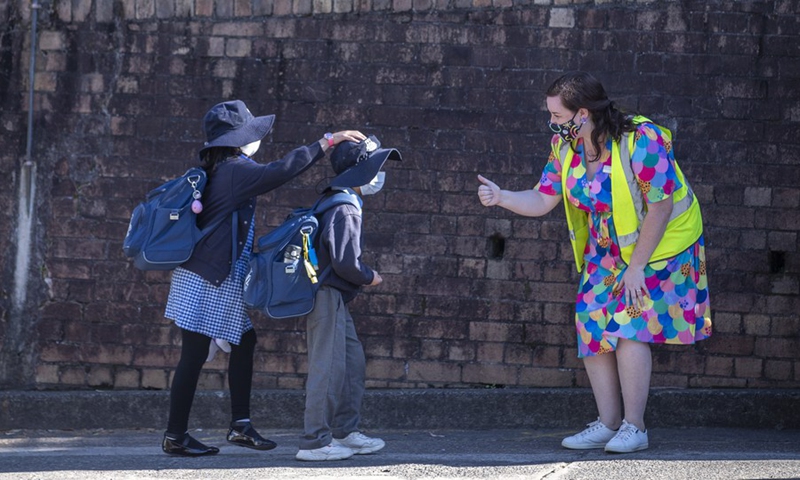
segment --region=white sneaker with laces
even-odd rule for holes
[[[296,455],[296,460],[307,461],[320,461],[341,460],[349,458],[355,453],[351,449],[339,444],[332,443],[321,448],[304,450],[305,449],[300,449]]]
[[[599,418],[588,424],[586,429],[574,435],[565,438],[562,442],[563,447],[571,449],[586,449],[603,448],[617,433],[617,431],[611,430],[602,423]]]
[[[357,431],[355,432],[351,432],[347,437],[340,439],[334,438],[332,442],[335,445],[342,445],[352,450],[356,454],[368,454],[376,452],[384,448],[385,443],[382,439],[369,437]]]
[[[605,445],[605,451],[612,453],[628,453],[647,449],[649,446],[647,431],[641,431],[635,426],[623,420],[622,424],[616,435]]]

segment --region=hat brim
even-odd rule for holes
[[[267,115],[265,116],[255,117],[250,121],[235,130],[229,131],[210,142],[206,142],[200,150],[201,153],[209,148],[216,147],[232,147],[236,148],[241,147],[262,139],[267,135],[272,128],[275,120],[275,115]]]
[[[400,153],[397,149],[379,149],[372,152],[368,158],[344,171],[330,181],[329,187],[359,187],[368,184],[378,173],[388,159],[399,161],[403,160]]]

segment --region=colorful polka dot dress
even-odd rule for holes
[[[708,294],[705,250],[702,234],[693,245],[675,257],[650,263],[645,268],[644,273],[649,294],[643,310],[625,304],[624,292],[615,289],[627,266],[621,257],[612,215],[611,174],[611,155],[603,159],[593,178],[588,178],[582,145],[579,141],[571,161],[564,172],[560,161],[552,154],[544,170],[540,182],[535,188],[545,195],[564,195],[565,199],[588,215],[589,223],[589,238],[584,253],[585,261],[576,302],[576,323],[579,358],[615,351],[619,338],[651,343],[692,344],[711,335],[710,307]],[[671,143],[663,137],[659,128],[650,122],[639,125],[635,134],[635,146],[631,159],[632,168],[646,203],[653,203],[669,198],[673,192],[682,186],[676,173]],[[562,192],[561,174],[567,174],[567,192]]]

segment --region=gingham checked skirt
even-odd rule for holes
[[[244,279],[248,271],[254,236],[254,225],[252,221],[243,251],[231,273],[220,286],[216,287],[195,273],[179,267],[173,271],[169,294],[164,317],[173,320],[178,327],[205,335],[211,338],[222,339],[238,346],[242,335],[253,327],[244,305],[242,287]]]

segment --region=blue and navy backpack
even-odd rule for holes
[[[313,310],[316,293],[331,267],[319,272],[314,244],[319,228],[318,216],[334,206],[348,204],[361,208],[359,198],[354,194],[342,191],[331,195],[322,197],[310,208],[304,208],[293,211],[281,225],[257,240],[258,252],[253,253],[250,260],[250,268],[243,285],[244,302],[248,307],[260,310],[268,316],[275,319],[288,318],[306,315]]]
[[[190,259],[196,244],[205,234],[213,230],[218,225],[212,225],[202,230],[196,226],[196,214],[192,209],[192,202],[200,200],[207,181],[205,169],[194,167],[188,170],[180,177],[173,179],[150,191],[143,202],[136,206],[132,213],[126,236],[123,242],[123,249],[126,256],[133,258],[134,266],[142,270],[171,270]]]

